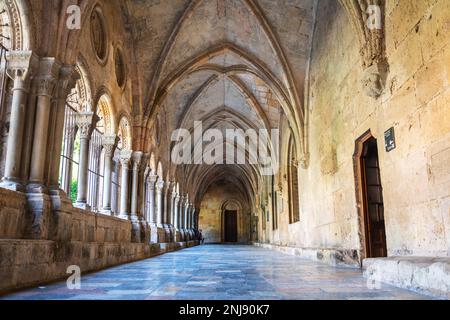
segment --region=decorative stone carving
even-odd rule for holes
[[[21,15],[19,9],[15,0],[4,0],[5,6],[8,13],[10,28],[10,35],[13,39],[10,39],[10,45],[9,49],[18,50],[24,49],[24,40],[22,22]]]
[[[386,81],[387,75],[387,67],[384,63],[382,64],[376,64],[372,65],[365,70],[362,82],[364,92],[369,96],[374,98],[378,98],[383,92],[385,88]]]
[[[385,0],[339,0],[347,12],[354,28],[357,33],[360,44],[360,52],[362,60],[362,65],[365,71],[365,74],[362,80],[363,90],[369,97],[378,98],[384,90],[388,69],[388,65],[385,52],[384,33],[384,24]],[[371,21],[368,19],[378,19],[381,21]]]
[[[97,115],[96,115],[92,112],[83,112],[77,114],[76,122],[80,132],[80,138],[83,139],[89,139],[95,126],[99,119]]]
[[[112,157],[114,153],[118,143],[118,139],[117,135],[113,134],[109,135],[104,135],[102,139],[102,145],[105,151],[105,157]]]
[[[157,194],[158,193],[163,193],[164,189],[164,185],[165,185],[164,181],[160,178],[158,178],[158,179],[155,186]]]
[[[42,58],[40,62],[38,76],[36,80],[37,91],[37,95],[40,96],[52,97],[54,92],[55,87],[60,74],[61,64],[57,62],[55,58]]]
[[[127,167],[128,169],[132,156],[133,152],[130,150],[122,150],[120,154],[120,161],[123,167]]]
[[[73,66],[67,65],[63,65],[60,70],[59,79],[57,85],[57,89],[56,98],[59,100],[66,100],[71,91],[75,88],[77,81],[80,80],[80,75]]]
[[[29,80],[33,70],[37,68],[39,63],[39,57],[31,51],[11,51],[6,53],[6,58],[8,62],[7,75],[13,80],[19,80],[25,84]]]

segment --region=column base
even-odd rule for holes
[[[161,227],[154,224],[155,225],[151,225],[151,243],[165,243],[165,232],[164,228]]]
[[[31,217],[30,218],[31,222],[26,232],[30,237],[32,239],[38,240],[39,239],[52,239],[52,230],[51,232],[52,224],[52,216],[53,212],[52,207],[52,202],[49,195],[43,194],[27,194],[28,206]]]
[[[142,242],[141,231],[141,225],[140,221],[131,221],[132,226],[131,231],[131,242],[134,243],[140,243]]]
[[[180,242],[184,242],[184,236],[182,232],[182,230],[178,229],[176,229],[175,232],[175,242],[179,243]]]
[[[49,193],[49,189],[45,186],[43,184],[37,183],[31,183],[27,185],[26,189],[28,194],[47,194]]]
[[[25,186],[21,183],[17,181],[8,179],[7,178],[3,178],[3,179],[0,183],[0,188],[3,188],[12,191],[21,192],[25,192],[26,190]]]
[[[86,210],[91,210],[91,208],[87,203],[81,202],[76,202],[73,206],[79,209]]]
[[[66,210],[73,207],[72,202],[64,191],[59,189],[53,189],[55,190],[50,190],[50,197],[52,201],[53,209],[57,211]]]

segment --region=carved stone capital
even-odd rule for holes
[[[140,167],[142,163],[143,156],[143,152],[137,151],[139,152],[134,152],[132,156],[133,164],[133,170],[135,171],[139,171]]]
[[[23,86],[28,83],[30,79],[32,74],[35,73],[39,65],[39,60],[38,56],[31,51],[10,51],[6,53],[6,58],[8,63],[6,72],[9,77],[14,81],[19,80],[23,82]]]
[[[360,45],[360,51],[362,62],[362,66],[365,71],[364,77],[362,81],[364,92],[371,97],[378,98],[384,90],[388,70],[388,66],[385,49],[385,28],[384,24],[385,16],[385,0],[339,0],[347,12],[357,35]]]
[[[306,154],[303,154],[301,159],[300,160],[300,164],[301,168],[306,170],[307,169],[309,168],[310,160],[310,154],[308,153],[304,153]]]
[[[39,77],[36,79],[37,91],[37,95],[40,96],[47,96],[51,97],[53,94],[56,83],[56,79],[54,77],[48,76],[42,76],[44,77]]]
[[[148,186],[150,190],[154,190],[155,188],[156,181],[158,180],[158,176],[152,172],[151,172],[148,178],[147,177],[148,185]]]
[[[133,152],[130,150],[122,150],[120,153],[120,160],[122,167],[128,168],[132,157]]]
[[[164,189],[164,185],[165,185],[164,181],[162,179],[158,179],[155,186],[157,194],[158,193],[163,193]]]
[[[364,91],[369,97],[376,98],[380,97],[385,89],[387,76],[387,65],[383,63],[376,63],[365,69],[364,72],[363,78],[361,81]]]
[[[76,123],[79,129],[80,133],[80,138],[83,139],[89,139],[96,124],[99,120],[98,116],[92,112],[81,112],[76,115]]]
[[[108,157],[112,157],[118,144],[119,140],[118,136],[114,134],[110,134],[112,135],[104,135],[102,138],[102,145],[105,151],[105,156]]]
[[[47,96],[51,97],[53,95],[56,84],[60,74],[61,64],[57,62],[55,58],[50,58],[46,57],[41,59],[39,66],[39,71],[36,80],[37,91],[37,95],[42,96]]]
[[[72,89],[75,87],[76,83],[80,78],[80,76],[74,67],[70,65],[65,65],[61,67],[58,81],[57,88],[56,98],[65,102]]]

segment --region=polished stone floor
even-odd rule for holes
[[[161,300],[165,299],[188,300],[310,300],[379,299],[388,300],[399,299],[413,300],[430,298],[385,285],[371,291],[359,270],[343,268],[335,268],[265,249],[248,246],[206,245],[168,254],[142,261],[112,268],[99,272],[82,276],[80,290],[69,290],[64,282],[33,289],[7,296],[2,299],[53,300],[90,300],[94,299],[121,300]]]

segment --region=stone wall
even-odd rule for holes
[[[450,34],[450,2],[445,0],[427,1],[387,0],[386,25],[386,51],[390,70],[384,94],[377,100],[367,96],[362,90],[361,80],[363,76],[358,40],[346,13],[337,1],[320,0],[318,4],[318,13],[312,51],[309,123],[310,167],[306,170],[300,169],[300,188],[301,222],[289,225],[287,192],[283,192],[284,211],[279,215],[279,230],[273,232],[268,222],[266,233],[270,243],[301,248],[329,248],[343,250],[360,250],[358,214],[356,206],[353,161],[356,140],[369,129],[378,141],[385,210],[388,255],[423,256],[448,256],[450,252]],[[388,154],[384,149],[384,132],[391,127],[395,129],[397,148]],[[287,190],[286,175],[282,184],[283,190]]]
[[[224,240],[222,219],[223,219],[223,210],[238,210],[238,242],[242,243],[246,243],[251,240],[250,231],[250,216],[249,211],[241,207],[238,200],[240,196],[235,190],[230,190],[230,186],[224,186],[216,185],[205,194],[200,207],[199,224],[199,229],[201,229],[206,243],[220,243]]]
[[[70,266],[75,265],[81,268],[82,273],[98,270],[108,267],[147,258],[167,252],[195,245],[197,241],[191,241],[187,243],[168,243],[164,244],[132,243],[131,238],[132,229],[129,221],[81,210],[65,204],[58,211],[44,212],[45,217],[45,237],[38,239],[34,239],[30,229],[32,215],[29,210],[27,196],[21,193],[10,191],[0,188],[0,294],[9,291],[67,278],[66,270]]]

